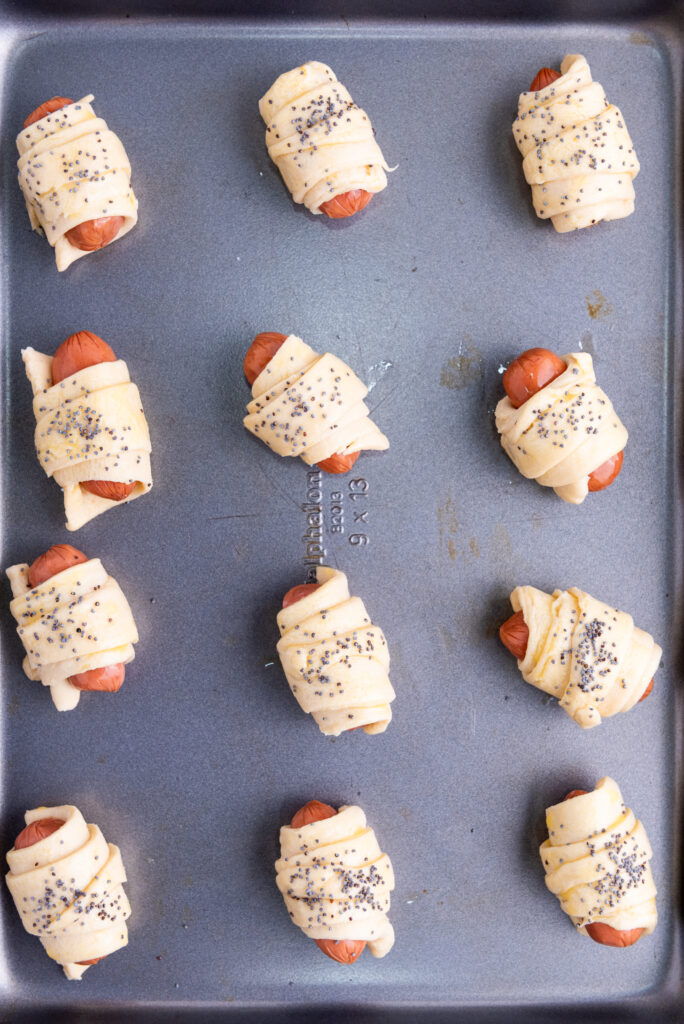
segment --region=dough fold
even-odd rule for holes
[[[605,776],[597,784],[595,790],[547,808],[546,821],[549,837],[541,844],[540,853],[545,872],[547,889],[558,897],[563,911],[568,914],[580,933],[587,935],[586,926],[600,921],[620,931],[642,928],[650,935],[657,923],[656,890],[650,866],[652,851],[644,826],[625,805],[617,782]]]
[[[362,189],[375,194],[387,186],[386,171],[390,170],[377,143],[368,115],[355,104],[346,88],[339,82],[331,68],[317,61],[311,61],[281,75],[259,102],[260,113],[267,126],[266,141],[269,155],[280,171],[286,185],[296,203],[302,203],[314,214],[321,214],[321,205],[338,195],[354,189]]]
[[[533,206],[538,217],[551,220],[557,232],[564,233],[605,221],[627,217],[635,210],[633,181],[640,169],[633,145],[620,110],[607,102],[603,88],[592,80],[588,63],[582,55],[567,55],[561,65],[561,77],[542,90],[520,93],[517,116],[513,126],[514,139],[522,155],[525,178],[532,188]]]
[[[277,646],[282,666],[293,694],[304,712],[311,713],[323,734],[336,736],[345,731],[361,727],[370,735],[384,732],[392,718],[391,703],[396,696],[389,678],[389,652],[383,631],[373,625],[361,599],[350,596],[346,575],[338,570],[320,566],[316,570],[319,588],[278,613],[277,620],[281,636]]]
[[[318,939],[366,941],[373,956],[384,957],[394,945],[394,932],[387,916],[394,879],[391,861],[381,850],[373,829],[367,826],[365,812],[356,805],[342,806],[335,816],[297,828],[283,826],[280,830],[280,858],[275,862],[276,881],[291,919],[309,938]]]
[[[525,681],[557,698],[568,715],[583,728],[592,728],[614,714],[630,710],[643,696],[660,663],[662,651],[651,635],[635,626],[631,616],[595,599],[579,589],[557,590],[551,595],[530,586],[519,586],[509,596],[514,612],[522,612],[529,633],[525,658],[517,663]]]
[[[76,806],[41,807],[25,812],[26,825],[45,818],[60,818],[65,822],[57,831],[32,846],[8,852],[7,859],[10,869],[6,876],[6,881],[26,931],[39,937],[49,957],[61,965],[68,980],[80,980],[89,966],[80,962],[106,956],[128,944],[127,920],[132,910],[123,887],[126,876],[119,848],[105,840],[98,826],[86,823]]]
[[[390,442],[369,417],[369,409],[363,401],[369,390],[344,362],[330,353],[319,355],[296,336],[290,334],[252,385],[253,400],[248,404],[244,426],[277,454],[292,457],[300,456],[307,465],[317,464],[335,454],[349,455],[364,450],[387,450]]]
[[[125,504],[147,492],[152,486],[150,459],[151,446],[148,427],[137,386],[131,382],[127,365],[123,360],[101,363],[77,372],[56,385],[52,385],[52,357],[28,348],[22,350],[22,356],[34,396],[33,409],[36,420],[35,445],[40,464],[49,477],[53,477],[63,491],[67,530],[74,531],[107,509]],[[80,482],[103,479],[126,483],[135,482],[135,487],[127,498],[116,502],[80,488]]]
[[[543,486],[552,487],[556,494],[568,503],[581,504],[587,496],[590,475],[604,463],[625,448],[629,435],[604,391],[597,385],[591,356],[586,352],[565,354],[562,358],[566,363],[566,370],[517,409],[506,396],[498,402],[495,412],[495,420],[503,448],[524,477],[535,480]]]
[[[69,677],[93,669],[121,663],[127,664],[135,658],[134,646],[139,637],[130,607],[118,583],[106,573],[99,558],[66,568],[32,589],[28,582],[28,563],[16,564],[6,570],[14,596],[9,608],[18,624],[17,630],[26,651],[23,668],[28,678],[49,687],[54,704],[60,712],[77,707],[82,692],[69,682]]]
[[[91,103],[94,97],[89,96],[45,116],[19,133],[16,140],[19,153],[18,178],[24,197],[32,228],[45,236],[55,251],[57,270],[64,271],[72,262],[90,254],[73,246],[65,236],[68,231],[87,221],[104,217],[122,216],[124,221],[114,241],[127,233],[136,224],[138,203],[131,186],[129,161],[125,150],[117,135],[109,130],[105,121],[95,115]]]

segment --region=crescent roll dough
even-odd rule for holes
[[[567,368],[560,376],[545,386],[517,409],[507,396],[500,400],[495,409],[496,426],[504,449],[523,476],[553,489],[567,503],[580,504],[587,497],[590,474],[609,459],[623,450],[628,440],[628,434],[604,391],[597,385],[591,355],[581,352],[563,355]]]
[[[277,166],[295,202],[302,203],[314,214],[321,213],[321,205],[336,196],[359,188],[375,194],[387,186],[386,171],[390,170],[377,143],[368,115],[355,104],[346,88],[339,82],[330,67],[317,61],[311,61],[281,75],[259,102],[260,113],[267,126],[266,139],[269,155]]]
[[[641,698],[658,668],[662,653],[652,636],[635,626],[631,616],[599,601],[579,589],[556,590],[551,596],[531,586],[519,586],[509,596],[515,612],[522,612],[529,634],[525,658],[517,664],[526,681],[558,699],[571,718],[584,728],[590,728],[616,713],[630,710]]]
[[[628,217],[634,210],[633,178],[639,173],[639,164],[620,110],[607,102],[603,88],[592,79],[588,63],[582,55],[567,55],[561,65],[562,76],[542,90],[521,93],[513,133],[522,156],[525,179],[531,185],[534,209],[540,219],[550,218],[557,232],[563,233],[604,221]]]
[[[17,137],[19,184],[23,193],[32,228],[45,236],[55,251],[57,269],[63,272],[72,262],[90,254],[70,244],[65,234],[85,221],[104,217],[122,216],[125,220],[114,240],[123,236],[136,224],[138,203],[131,186],[129,161],[125,150],[117,135],[108,129],[106,122],[96,116],[91,105],[92,94],[47,115],[23,130]]]
[[[350,596],[347,579],[344,573],[328,567],[316,567],[318,589],[278,613],[277,620],[281,636],[277,648],[284,671],[293,694],[304,711],[311,714],[323,733],[334,736],[361,726],[367,734],[377,734],[385,731],[392,717],[390,704],[396,696],[389,678],[389,652],[383,631],[372,624],[362,599]]]
[[[86,823],[81,813],[75,806],[41,807],[25,812],[26,825],[45,818],[63,819],[64,824],[55,832],[31,846],[8,851],[7,858],[10,869],[5,878],[26,931],[39,937],[49,957],[61,965],[68,980],[80,980],[89,966],[80,962],[107,956],[128,944],[127,920],[132,910],[122,884],[127,880],[119,848],[106,842],[98,826]]]
[[[387,917],[394,880],[391,860],[381,850],[373,829],[367,826],[365,813],[358,805],[342,806],[336,815],[298,828],[283,826],[280,830],[280,856],[275,865],[277,886],[283,896],[290,918],[309,938],[318,939],[366,941],[373,956],[384,957],[394,945],[394,931]]]
[[[280,456],[300,456],[309,466],[324,460],[335,454],[350,454],[364,450],[387,450],[390,442],[369,417],[369,410],[363,400],[369,390],[344,362],[330,353],[320,355],[294,335],[290,334],[252,385],[253,399],[247,407],[248,415],[243,419],[244,426]]]
[[[28,678],[49,687],[55,705],[59,711],[72,710],[79,702],[81,691],[68,681],[70,676],[110,665],[131,662],[135,655],[133,646],[138,640],[138,633],[130,607],[118,583],[107,574],[98,558],[69,567],[32,589],[28,582],[28,564],[16,564],[7,569],[13,595],[10,610],[18,624],[17,631],[27,652],[22,666]]]
[[[123,360],[101,363],[77,372],[56,385],[52,386],[52,357],[28,348],[22,350],[22,356],[34,396],[33,409],[36,420],[35,445],[40,464],[48,476],[53,477],[63,490],[67,530],[74,531],[106,510],[129,502],[147,492],[152,486],[149,431],[137,386],[131,382],[127,365]],[[135,488],[127,498],[116,502],[80,488],[80,482],[102,479],[128,483],[135,481]]]
[[[546,808],[546,822],[549,835],[539,849],[546,876],[546,887],[559,898],[562,908],[582,934],[587,934],[586,926],[600,921],[620,931],[643,928],[646,934],[652,933],[657,923],[656,892],[650,865],[652,850],[643,825],[625,805],[618,785],[608,776],[597,782],[595,790]]]

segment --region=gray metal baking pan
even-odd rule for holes
[[[681,7],[640,3],[545,6],[472,5],[377,6],[375,19],[330,4],[279,20],[276,7],[152,5],[66,4],[61,19],[37,2],[2,4],[2,566],[33,557],[52,543],[68,540],[103,558],[130,598],[142,636],[124,688],[116,697],[86,695],[76,711],[60,715],[21,671],[21,653],[2,584],[2,799],[0,850],[9,848],[27,806],[73,801],[123,849],[133,910],[129,947],[72,985],[21,928],[3,884],[1,909],[0,1021],[562,1021],[681,1020],[680,807],[681,467],[679,249]],[[48,351],[80,327],[97,331],[129,362],[151,424],[155,486],[149,496],[66,535],[59,491],[43,474],[33,454],[31,404],[19,352],[26,343]],[[633,217],[565,237],[535,218],[510,129],[519,92],[541,65],[558,63],[566,52],[581,52],[625,116],[642,165]],[[654,693],[642,707],[583,734],[554,703],[524,684],[496,635],[512,586],[523,581],[547,588],[577,584],[629,611],[666,649]],[[518,476],[499,447],[492,420],[504,363],[530,344],[592,352],[602,383],[631,432],[624,472],[612,488],[575,509]],[[113,247],[58,275],[50,248],[31,232],[15,179],[15,134],[27,112],[52,94],[88,94],[128,148],[141,211],[138,227]],[[273,879],[278,826],[309,798],[362,804],[396,867],[395,948],[383,962],[365,956],[350,970],[329,962],[289,922]],[[389,639],[396,696],[394,720],[384,736],[325,739],[295,705],[277,662],[275,616],[283,591],[308,577],[317,542],[346,573]],[[577,936],[546,889],[537,852],[546,804],[608,772],[649,828],[661,919],[656,934],[626,952],[603,949]],[[279,460],[243,430],[242,355],[254,332],[264,329],[295,331],[318,349],[338,352],[370,383],[375,419],[392,441],[388,454],[365,454],[346,478],[319,477],[300,463]],[[280,72],[311,57],[329,62],[369,113],[389,163],[399,165],[386,191],[348,224],[314,218],[292,204],[265,150],[256,101]],[[312,538],[307,506],[321,511],[323,530]]]

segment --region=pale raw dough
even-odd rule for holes
[[[556,231],[563,233],[604,221],[628,217],[634,210],[633,178],[639,173],[639,164],[620,109],[608,103],[601,85],[593,81],[586,59],[580,55],[567,55],[561,63],[562,77],[537,92],[524,91],[519,97],[518,116],[513,125],[515,141],[522,155],[525,178],[532,188],[533,205],[538,218],[551,219]]]
[[[277,886],[283,895],[290,918],[311,939],[366,941],[373,956],[384,957],[394,945],[394,931],[387,917],[394,880],[391,860],[381,850],[373,829],[367,826],[365,813],[358,805],[341,806],[337,815],[297,828],[283,826],[280,830],[281,855],[275,866]]]
[[[26,825],[45,818],[64,819],[64,825],[48,837],[29,847],[19,850],[11,849],[6,856],[10,869],[5,878],[26,931],[39,937],[49,957],[61,965],[68,980],[80,980],[88,967],[79,962],[106,956],[126,946],[128,942],[127,920],[132,910],[122,884],[127,880],[119,848],[106,842],[98,826],[86,823],[81,813],[75,806],[41,807],[25,812]]]
[[[28,348],[22,350],[22,356],[34,396],[33,408],[36,421],[35,444],[39,462],[47,475],[53,477],[63,490],[67,530],[74,531],[109,508],[123,505],[146,493],[152,486],[149,432],[137,386],[131,382],[127,365],[123,360],[101,363],[77,372],[56,385],[52,386],[52,357]],[[115,502],[80,488],[80,481],[109,480],[127,483],[135,481],[135,488],[127,498]]]
[[[369,417],[369,410],[363,400],[369,390],[344,362],[330,353],[319,355],[298,337],[290,334],[252,385],[253,400],[247,406],[248,415],[243,420],[244,426],[277,454],[292,457],[300,456],[308,466],[323,461],[335,454],[349,455],[364,450],[387,450],[390,442]]]
[[[267,126],[266,139],[269,155],[277,166],[295,202],[302,203],[314,214],[321,213],[321,205],[338,195],[359,188],[375,194],[387,186],[386,171],[390,170],[377,143],[367,114],[354,103],[349,93],[328,66],[316,61],[311,61],[281,75],[259,102],[260,113]]]
[[[372,624],[362,600],[350,595],[346,574],[332,568],[318,566],[316,572],[319,588],[278,613],[277,620],[281,636],[277,646],[283,668],[293,694],[304,711],[311,713],[323,734],[336,736],[361,725],[369,735],[384,732],[392,718],[390,703],[396,697],[389,678],[389,652],[383,631]]]
[[[625,448],[629,435],[604,391],[597,385],[591,355],[580,352],[561,356],[568,366],[563,373],[516,409],[506,395],[496,406],[495,419],[502,446],[523,476],[553,489],[567,503],[580,504],[588,494],[589,476],[605,462]]]
[[[65,236],[68,231],[87,221],[104,217],[123,216],[125,221],[113,241],[123,236],[136,224],[138,203],[131,186],[129,161],[125,150],[117,135],[108,129],[106,122],[96,116],[91,105],[92,94],[48,115],[23,130],[17,137],[19,181],[24,197],[32,228],[45,236],[55,251],[57,269],[63,272],[72,262],[90,254],[73,246]]]
[[[61,711],[73,709],[79,702],[81,691],[68,681],[68,677],[108,665],[131,662],[135,655],[133,644],[138,641],[138,634],[130,607],[118,583],[107,574],[98,558],[66,568],[33,589],[28,584],[28,564],[17,564],[6,569],[13,595],[10,610],[18,624],[17,630],[26,651],[23,667],[28,678],[49,687],[55,706]]]
[[[515,612],[521,611],[529,631],[529,638],[525,658],[517,662],[524,680],[558,699],[571,718],[585,729],[599,725],[604,718],[629,710],[640,700],[659,666],[662,651],[651,635],[636,627],[631,616],[599,601],[577,588],[565,591],[557,590],[551,595],[530,586],[519,586],[511,593],[510,601]]]
[[[587,934],[586,926],[600,921],[620,931],[644,927],[646,935],[652,933],[657,923],[656,890],[650,867],[652,851],[643,825],[625,805],[618,785],[608,776],[597,782],[595,790],[547,808],[546,821],[549,836],[539,848],[545,872],[547,888],[558,897],[562,908],[582,934]]]

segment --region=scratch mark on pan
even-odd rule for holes
[[[379,408],[390,398],[391,398],[400,387],[400,384],[397,384],[388,395],[387,395],[374,407],[372,411],[372,415],[374,416]]]
[[[290,513],[282,512],[269,512],[267,513],[228,514],[224,515],[209,516],[207,521],[214,521],[234,519],[243,519],[260,518],[279,517]]]
[[[283,490],[281,486],[271,479],[267,473],[263,469],[260,464],[257,463],[257,468],[265,478],[287,501],[292,503],[297,509],[300,509],[300,505],[293,497]]]

